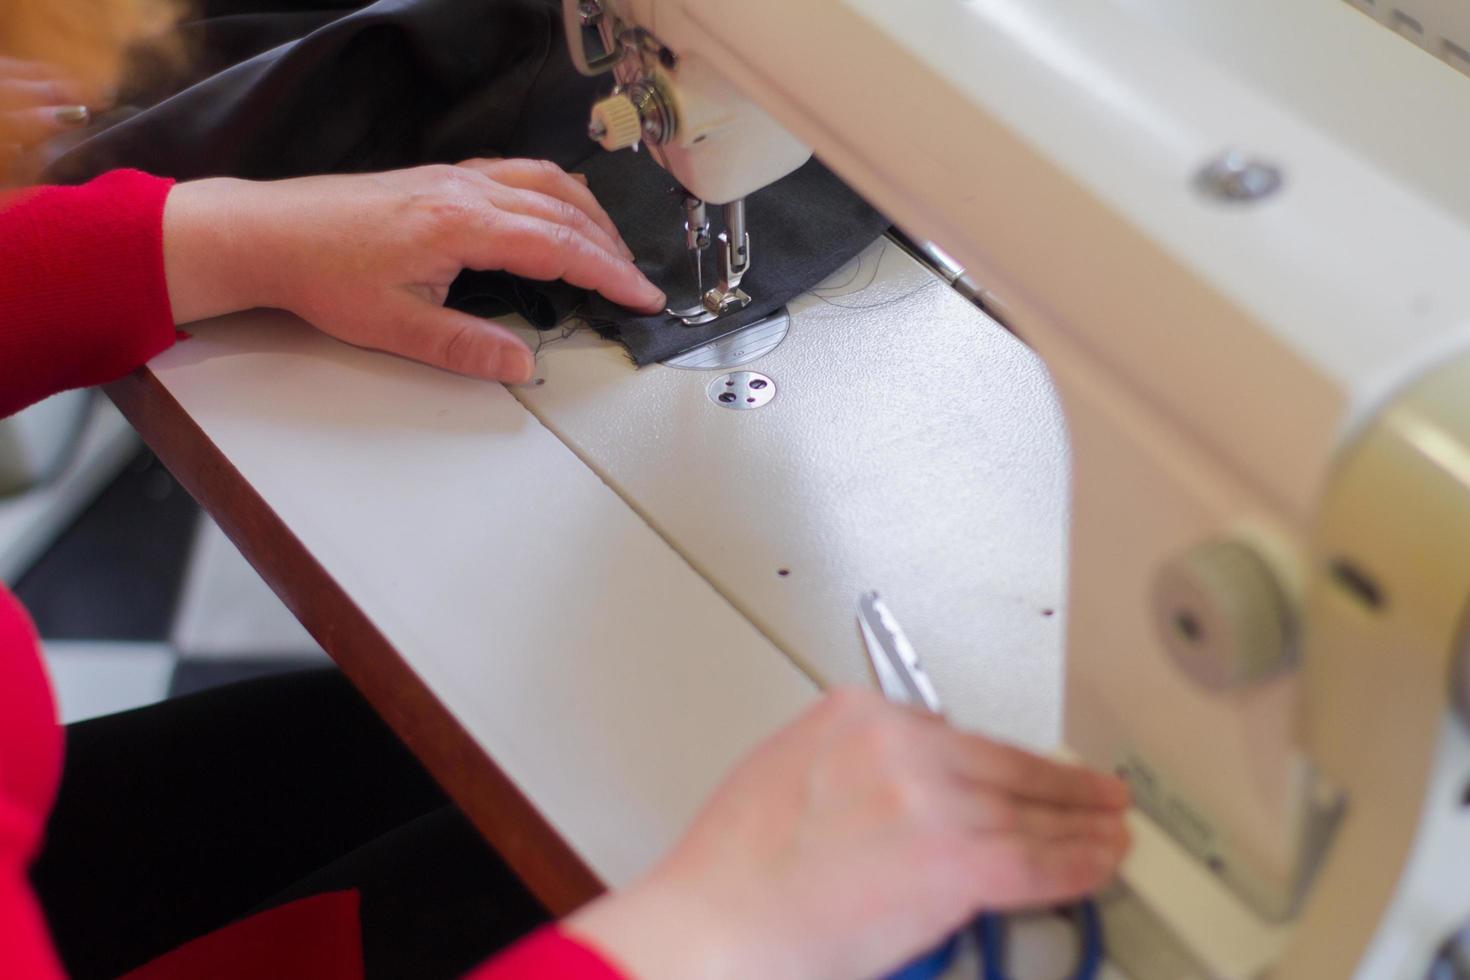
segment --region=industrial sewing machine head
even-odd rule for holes
[[[695,53],[681,51],[676,45],[683,11],[658,0],[563,0],[565,27],[574,63],[585,75],[612,74],[616,87],[590,109],[589,136],[610,151],[642,147],[684,187],[682,235],[689,253],[697,303],[668,311],[690,325],[701,324],[748,305],[750,297],[740,286],[752,262],[752,243],[745,219],[745,197],[802,166],[811,152]],[[722,206],[724,227],[712,240],[707,205]],[[717,275],[705,289],[705,252],[715,244]],[[661,24],[675,29],[675,36],[663,37],[652,28]]]

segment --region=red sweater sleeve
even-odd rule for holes
[[[598,953],[562,932],[553,925],[539,930],[466,976],[463,980],[628,980]]]
[[[0,418],[61,390],[108,382],[136,368],[172,343],[175,337],[164,272],[162,244],[163,207],[172,182],[133,171],[114,171],[79,187],[40,187],[0,196]]]
[[[40,980],[61,980],[62,969],[53,952],[45,921],[28,882],[27,867],[39,847],[47,814],[59,781],[62,764],[62,737],[31,622],[9,592],[0,585],[0,976]]]

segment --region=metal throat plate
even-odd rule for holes
[[[789,330],[790,318],[787,309],[783,307],[771,315],[737,331],[662,362],[665,366],[690,370],[724,370],[750,363],[776,349],[785,338]]]

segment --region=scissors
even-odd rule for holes
[[[880,690],[890,702],[918,707],[937,715],[943,715],[941,702],[913,647],[886,604],[875,591],[861,595],[858,605],[858,622]],[[888,976],[885,980],[937,980],[951,967],[967,935],[978,945],[982,974],[980,980],[1011,980],[1006,971],[1007,924],[1004,915],[984,912],[978,918],[937,947]],[[1089,900],[1077,904],[1068,910],[1077,927],[1081,945],[1078,965],[1070,980],[1096,980],[1104,960],[1101,924],[1096,904]]]

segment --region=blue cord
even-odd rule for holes
[[[1077,967],[1071,980],[1096,980],[1102,966],[1104,955],[1101,922],[1096,903],[1089,900],[1072,907],[1071,914],[1076,924],[1080,941],[1080,953]],[[987,912],[979,917],[976,928],[980,940],[983,965],[982,980],[1010,980],[1006,972],[1006,922],[1003,915]]]
[[[1079,962],[1070,980],[1096,980],[1103,964],[1104,954],[1101,921],[1095,901],[1084,901],[1069,910],[1077,928],[1080,941]],[[982,964],[982,980],[1011,980],[1006,971],[1007,925],[1005,917],[997,913],[985,913],[978,917],[972,928],[979,942]],[[964,933],[960,932],[930,952],[923,954],[884,980],[939,980],[954,960]]]

